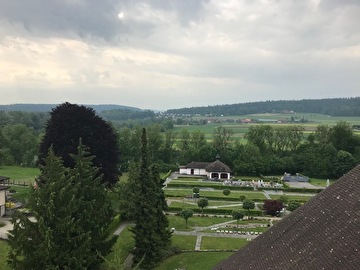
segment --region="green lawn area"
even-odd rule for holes
[[[173,179],[172,181],[181,182],[179,181],[184,182],[199,182],[199,181],[201,182],[203,178],[204,177],[200,178],[202,177],[183,177],[179,176],[177,179]]]
[[[223,195],[223,190],[215,190],[213,191],[203,190],[202,191],[200,187],[200,196],[210,197],[214,197],[226,199],[226,200],[231,199],[239,200],[239,196],[244,195],[247,199],[254,200],[265,200],[266,198],[262,192],[240,191],[231,191],[230,195],[228,196]],[[194,194],[192,193],[192,188],[186,189],[171,189],[165,188],[164,191],[165,195],[169,196],[178,197],[183,197]],[[226,187],[223,188],[226,189]]]
[[[11,270],[11,269],[7,264],[7,256],[10,249],[10,248],[6,241],[2,240],[0,240],[0,269],[3,270]]]
[[[103,264],[103,265],[102,269],[118,269],[119,265],[122,265],[128,255],[133,248],[134,246],[134,240],[130,231],[130,227],[129,227],[123,231],[119,236],[116,242],[113,247],[113,251],[106,257],[106,260]]]
[[[202,237],[201,248],[201,250],[236,250],[241,248],[247,244],[250,243],[244,238],[235,238],[215,237]]]
[[[300,196],[298,195],[294,196],[290,195],[286,195],[286,196],[288,199],[288,201],[293,201],[306,202],[312,198],[317,194],[314,194],[314,196]],[[270,194],[271,199],[278,200],[283,195],[276,195]]]
[[[34,182],[35,177],[39,175],[40,173],[39,169],[37,168],[24,167],[16,166],[1,166],[0,169],[0,175],[10,177],[10,181],[14,180],[16,181],[30,183]]]
[[[182,217],[178,216],[167,216],[169,221],[169,227],[181,231],[189,231],[193,230],[192,228],[197,226],[199,227],[203,227],[212,226],[216,224],[222,223],[233,220],[229,218],[217,217],[200,217],[194,216],[188,219],[188,227],[186,230],[185,225],[185,221]]]
[[[197,237],[196,236],[178,235],[172,235],[172,246],[174,246],[178,247],[183,250],[194,250],[195,248],[196,241]]]
[[[11,198],[12,197],[18,201],[22,202],[24,203],[28,197],[29,196],[30,188],[28,187],[16,186],[12,186],[8,189],[13,190],[17,191],[16,192],[11,194]]]
[[[180,254],[173,256],[164,261],[159,267],[155,268],[157,270],[172,270],[176,269],[197,270],[207,270],[212,269],[215,265],[223,260],[227,259],[227,258],[234,253],[230,252],[185,252]]]
[[[191,207],[198,208],[197,202],[194,200],[183,200],[179,199],[181,200],[171,202],[170,206],[174,207],[189,208],[193,208]],[[225,201],[209,200],[209,206],[219,206],[219,208],[227,207],[229,205],[238,205],[235,207],[242,208],[242,203],[241,205],[240,201]]]
[[[327,181],[326,179],[311,178],[309,182],[313,185],[318,186],[326,187]],[[334,180],[330,180],[330,184],[332,184],[336,181]]]

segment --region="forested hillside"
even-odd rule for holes
[[[9,105],[0,105],[0,111],[13,111],[32,112],[49,112],[59,104],[11,104]],[[124,110],[137,111],[141,111],[141,109],[133,107],[126,106],[120,105],[107,104],[103,105],[87,105],[85,106],[93,108],[95,111],[99,112],[107,110],[117,110],[119,109]]]
[[[256,102],[234,104],[210,106],[204,107],[197,107],[177,109],[168,110],[167,113],[176,114],[194,114],[218,116],[222,115],[226,116],[233,115],[241,115],[265,113],[284,112],[288,112],[293,111],[299,113],[316,113],[334,116],[360,116],[360,97],[356,97],[354,98],[317,99],[291,100]]]

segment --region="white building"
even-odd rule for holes
[[[230,179],[231,175],[231,171],[229,167],[217,159],[216,161],[212,162],[213,163],[203,162],[192,162],[184,166],[180,166],[179,169],[179,173],[184,175],[205,176],[209,179],[212,180],[223,180]]]
[[[0,187],[0,217],[4,216],[6,213],[6,205],[5,207],[6,199],[6,191],[8,188],[9,187],[1,186]]]

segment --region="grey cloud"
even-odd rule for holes
[[[136,14],[137,18],[125,18],[128,20],[119,20],[118,13],[122,11],[130,11],[138,5],[145,4],[152,8],[167,11],[173,11],[177,14],[178,20],[184,24],[190,21],[195,20],[202,8],[202,1],[184,1],[180,0],[172,1],[137,1],[125,0],[121,1],[111,0],[48,0],[25,0],[13,0],[9,1],[5,0],[0,0],[0,19],[13,25],[19,24],[31,35],[46,37],[63,36],[69,37],[76,36],[85,39],[99,38],[109,42],[120,41],[130,35],[138,35],[143,38],[149,36],[156,27],[156,23],[152,22],[141,20],[141,14]]]
[[[112,0],[77,0],[69,1],[47,0],[34,0],[30,1],[14,0],[9,1],[1,0],[0,18],[13,24],[20,24],[32,35],[50,37],[75,35],[84,38],[92,37],[99,38],[109,41],[117,38],[120,33],[125,33],[130,30],[118,20],[117,15],[120,8],[121,2]]]

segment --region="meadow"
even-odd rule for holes
[[[265,114],[258,114],[235,116],[211,117],[195,116],[191,118],[196,121],[203,120],[206,122],[210,121],[212,122],[202,125],[175,125],[174,131],[179,132],[185,129],[191,132],[196,131],[200,131],[204,133],[207,141],[212,141],[214,132],[215,129],[220,126],[231,129],[234,133],[233,139],[238,139],[242,142],[246,142],[245,135],[250,127],[263,124],[269,125],[275,127],[290,125],[301,125],[305,128],[304,132],[305,136],[315,131],[317,126],[321,124],[332,126],[336,125],[338,122],[343,121],[347,122],[351,125],[360,125],[360,117],[334,117],[320,114],[304,113],[285,114],[275,113],[267,113]],[[226,122],[226,120],[231,120],[236,121],[242,119],[261,119],[262,123],[245,123],[247,124],[233,122],[233,123]],[[290,120],[291,116],[297,121],[303,118],[308,122],[282,123],[276,123],[275,120]],[[360,134],[360,130],[354,130],[355,134]]]

